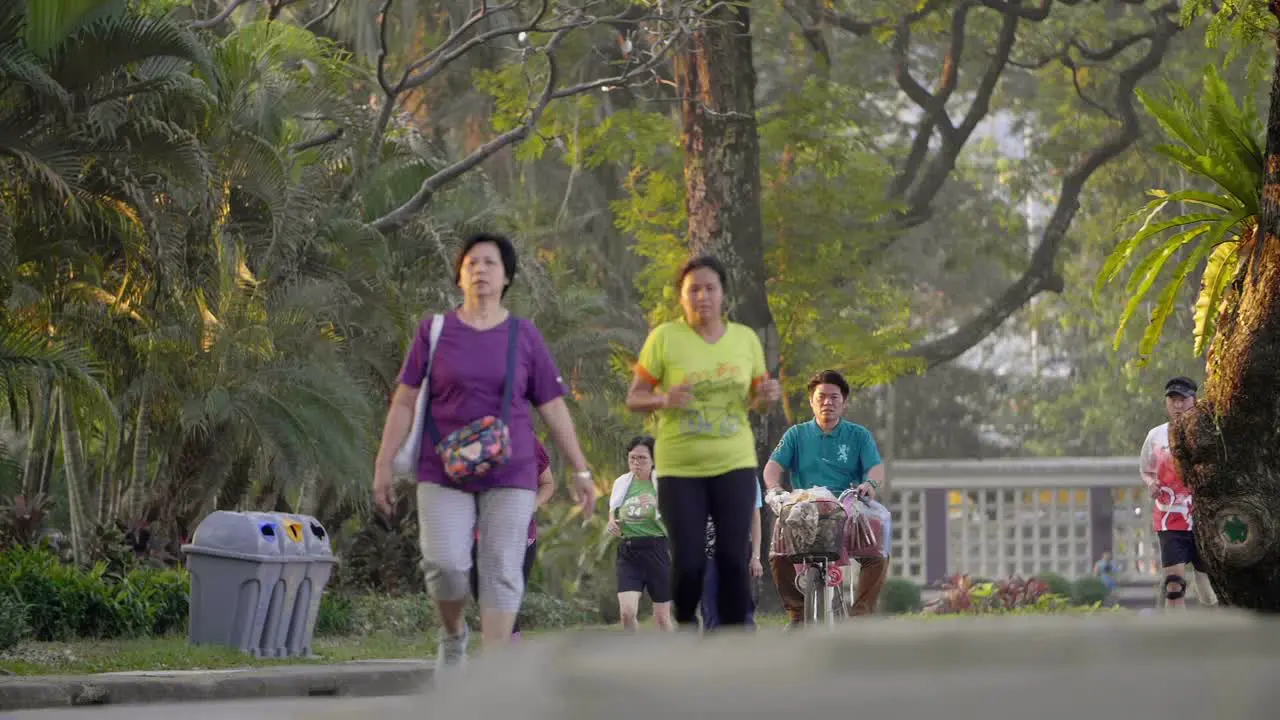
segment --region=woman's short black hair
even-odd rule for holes
[[[501,296],[505,297],[513,282],[518,270],[518,258],[513,242],[505,236],[499,234],[481,232],[470,236],[462,244],[456,257],[455,268],[455,284],[460,283],[461,269],[466,257],[475,246],[484,243],[493,243],[498,249],[508,283],[503,288]]]
[[[683,282],[687,275],[696,270],[705,268],[713,271],[717,274],[722,288],[727,290],[728,282],[727,271],[723,263],[716,257],[712,255],[700,255],[690,259],[681,266],[676,278],[676,285],[678,290],[682,288]]]
[[[834,370],[823,370],[811,376],[808,385],[808,393],[811,397],[813,392],[819,385],[828,384],[836,386],[841,392],[843,398],[848,399],[850,388],[847,382],[839,372]]]
[[[629,455],[631,451],[642,445],[648,449],[651,459],[654,457],[655,440],[652,436],[646,435],[640,435],[633,438],[627,445],[626,452]]]

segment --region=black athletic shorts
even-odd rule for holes
[[[671,570],[671,563],[667,540],[665,537],[643,537],[639,538],[625,538],[620,541],[617,553],[617,578],[618,592],[648,592],[653,603],[663,603],[672,601]]]
[[[1193,532],[1186,530],[1171,530],[1158,532],[1161,555],[1161,566],[1166,567],[1182,564],[1190,564],[1197,572],[1204,572],[1204,567],[1196,543]]]

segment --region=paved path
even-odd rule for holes
[[[1226,612],[1190,612],[1143,618],[1129,616],[1003,617],[987,619],[851,623],[837,630],[703,638],[652,634],[572,633],[526,642],[500,655],[476,659],[466,673],[422,694],[395,697],[318,699],[32,711],[12,714],[12,720],[63,718],[91,720],[339,720],[423,720],[472,717],[529,720],[775,720],[788,716],[914,720],[933,717],[992,720],[1276,720],[1280,699],[1280,621]]]

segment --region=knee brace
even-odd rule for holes
[[[1164,581],[1167,599],[1172,600],[1182,599],[1185,595],[1187,584],[1183,576],[1177,574],[1173,574],[1165,577]]]

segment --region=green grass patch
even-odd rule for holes
[[[313,649],[318,658],[255,658],[231,648],[215,646],[190,646],[185,637],[173,636],[129,639],[23,643],[0,658],[0,670],[17,675],[57,675],[131,671],[197,670],[315,663],[332,663],[356,660],[418,658],[434,657],[435,639],[424,632],[408,636],[382,633],[373,636],[341,638],[316,638]]]

